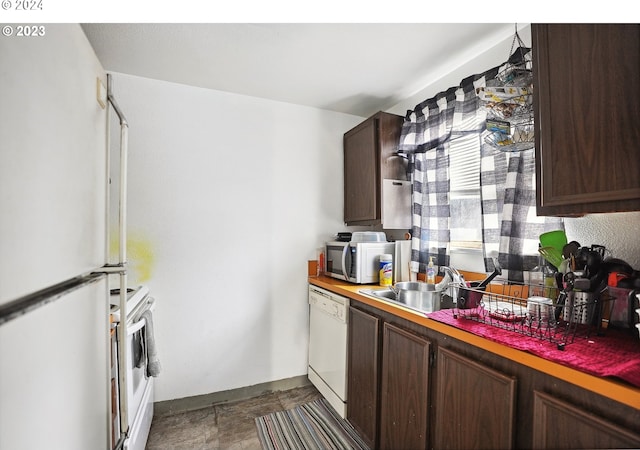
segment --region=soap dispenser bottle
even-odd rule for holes
[[[544,258],[540,255],[538,255],[538,265],[529,271],[529,296],[537,296],[539,297],[544,296]]]
[[[435,271],[433,261],[433,257],[429,257],[429,261],[427,269],[427,283],[430,284],[435,284]]]

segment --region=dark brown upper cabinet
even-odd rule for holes
[[[640,210],[640,24],[531,24],[533,59],[537,189],[537,211],[539,215],[562,216],[577,216],[593,213]]]
[[[382,225],[386,228],[410,228],[410,204],[411,188],[406,175],[407,161],[396,153],[404,117],[383,112],[379,112],[345,133],[343,142],[344,152],[344,222],[348,225]]]

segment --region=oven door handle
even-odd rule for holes
[[[141,318],[142,312],[149,310],[153,311],[155,308],[155,298],[150,297],[144,309],[140,313],[135,316],[139,319],[127,327],[127,334],[129,337],[141,329],[146,325],[146,320],[143,318]]]
[[[146,320],[143,318],[133,324],[129,327],[127,327],[127,335],[130,336],[142,329],[146,324]]]

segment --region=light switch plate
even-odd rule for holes
[[[106,108],[107,102],[107,92],[106,87],[100,78],[96,78],[96,92],[97,100],[102,109]]]

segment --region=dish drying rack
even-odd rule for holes
[[[557,345],[558,350],[564,350],[565,346],[573,342],[577,335],[588,337],[593,330],[594,319],[599,317],[599,305],[597,296],[586,299],[572,291],[562,291],[555,287],[540,285],[510,282],[501,284],[491,284],[486,289],[457,283],[450,283],[450,287],[457,290],[457,301],[452,311],[454,319],[471,320],[526,336],[539,339]]]

